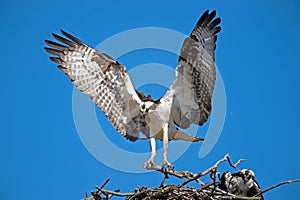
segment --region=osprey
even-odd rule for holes
[[[255,179],[254,176],[254,172],[251,170],[247,169],[243,169],[237,173],[232,174],[229,172],[225,172],[221,177],[220,181],[219,188],[225,191],[238,196],[247,197],[252,197],[259,193],[261,191],[259,185]],[[258,196],[263,200],[263,196],[261,194],[260,196]]]
[[[150,140],[151,154],[150,158],[143,166],[148,169],[157,169],[159,166],[154,163],[154,158],[156,154],[156,140],[163,140],[163,166],[173,168],[172,164],[168,162],[167,157],[168,141],[173,140],[182,140],[190,142],[194,142],[203,141],[204,139],[181,132],[178,128],[185,129],[189,128],[191,124],[202,125],[207,121],[212,109],[211,102],[216,76],[216,71],[214,63],[214,51],[216,47],[217,34],[221,29],[219,25],[221,21],[220,17],[215,19],[216,11],[209,12],[208,9],[200,18],[190,35],[184,41],[178,61],[178,65],[176,69],[176,78],[169,89],[161,99],[155,101],[150,95],[146,96],[142,92],[138,92],[133,85],[128,75],[124,66],[109,56],[94,49],[65,31],[61,30],[63,37],[53,33],[53,37],[62,43],[46,40],[45,41],[48,46],[44,49],[49,53],[56,56],[49,59],[59,64],[58,68],[66,74],[77,88],[86,95],[90,96],[92,101],[101,109],[108,118],[114,127],[128,140],[133,141],[140,139],[139,133],[144,134]]]

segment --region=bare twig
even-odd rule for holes
[[[221,197],[216,197],[220,200],[260,200],[263,198],[259,197],[249,197],[235,196],[219,196]]]
[[[215,169],[213,169],[211,175],[210,176],[212,180],[213,178],[213,189],[211,190],[211,194],[214,194],[215,190],[217,186],[216,179],[217,174],[217,170]]]
[[[300,182],[300,179],[295,179],[297,180],[290,180],[281,182],[268,188],[264,190],[263,190],[255,195],[255,197],[260,195],[273,189],[278,187],[282,185],[294,183],[296,182]]]
[[[238,171],[240,170],[237,168],[237,164],[238,166],[241,162],[245,162],[248,160],[244,159],[240,159],[234,164],[233,165],[230,159],[229,160],[229,155],[228,157],[228,161],[229,165]]]
[[[167,200],[174,199],[186,199],[199,200],[203,199],[214,200],[262,200],[262,194],[282,185],[296,182],[300,182],[300,180],[291,180],[282,182],[271,187],[261,191],[253,197],[243,197],[232,194],[228,192],[224,191],[218,187],[220,180],[219,172],[218,167],[222,162],[227,161],[230,166],[237,170],[238,170],[237,165],[246,160],[240,159],[234,165],[227,153],[223,158],[219,160],[211,167],[197,174],[187,171],[176,171],[164,168],[156,167],[154,170],[158,171],[164,174],[160,187],[154,188],[142,187],[138,187],[132,192],[126,193],[122,193],[118,190],[112,191],[103,189],[107,184],[110,180],[109,178],[100,186],[94,186],[98,190],[93,192],[91,197],[86,196],[85,200],[109,200],[114,196],[123,197],[127,200],[148,200],[163,199]],[[187,178],[181,184],[177,185],[169,184],[171,185],[165,185],[165,181],[170,175],[174,176],[178,178]],[[186,185],[192,181],[196,181],[202,186],[196,189],[193,187],[186,187]],[[213,182],[206,183],[206,184],[201,181],[200,178],[209,174]]]
[[[189,180],[186,180],[187,183],[182,183],[183,185],[178,185],[181,186],[182,186],[186,184],[189,182],[194,180],[202,186],[205,184],[200,180],[198,179],[202,176],[204,176],[216,168],[221,163],[227,160],[230,166],[237,170],[239,170],[237,167],[237,165],[247,160],[243,159],[238,160],[234,165],[232,162],[229,156],[229,154],[226,154],[222,159],[217,162],[214,166],[204,171],[197,174],[195,174],[189,171],[179,171],[171,170],[166,168],[160,167],[155,167],[147,169],[149,170],[155,170],[164,174],[165,176],[162,181],[163,184],[164,182],[167,177],[167,175],[171,175],[176,177],[179,178],[186,178]]]
[[[215,165],[214,165],[206,170],[195,175],[191,178],[188,179],[179,185],[179,187],[182,187],[188,183],[197,179],[207,174],[218,167],[219,164],[227,160],[231,160],[229,158],[229,154],[226,154],[223,158],[216,162]]]
[[[109,194],[122,197],[132,196],[136,193],[122,193],[109,190],[105,190],[101,189],[101,192],[105,194]]]
[[[105,188],[104,187],[110,180],[110,178],[107,178],[105,182],[102,184],[100,188],[103,189],[101,188]]]

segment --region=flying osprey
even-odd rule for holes
[[[143,166],[148,169],[157,169],[158,167],[154,162],[154,158],[156,154],[156,145],[155,140],[159,140],[163,141],[164,156],[163,165],[168,167],[173,168],[172,164],[168,162],[167,158],[168,140],[182,140],[190,142],[196,142],[205,140],[182,132],[177,128],[188,129],[191,124],[202,125],[207,121],[212,109],[211,102],[216,76],[216,72],[214,62],[214,51],[216,47],[217,34],[221,29],[219,25],[221,21],[220,17],[215,19],[216,11],[209,13],[208,9],[200,18],[189,37],[185,39],[180,54],[176,71],[176,78],[170,88],[162,98],[155,101],[149,94],[147,97],[141,92],[136,91],[126,71],[125,67],[111,57],[92,48],[78,39],[62,30],[63,37],[53,33],[53,37],[62,43],[57,43],[49,40],[45,40],[46,44],[52,48],[44,47],[47,52],[58,57],[50,57],[51,60],[59,64],[58,68],[66,74],[77,88],[86,95],[90,96],[92,101],[101,109],[108,118],[114,127],[127,139],[134,141],[138,140],[140,132],[150,139],[151,155],[149,159]]]
[[[259,193],[261,190],[258,183],[257,182],[254,177],[254,172],[251,170],[247,169],[243,169],[237,173],[231,174],[230,172],[226,172],[221,176],[220,181],[219,188],[225,191],[238,196],[247,197],[252,197]],[[261,194],[260,196],[262,200],[263,200],[263,196]]]

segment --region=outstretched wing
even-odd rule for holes
[[[64,72],[78,89],[85,94],[91,97],[91,99],[105,114],[116,129],[126,138],[132,141],[138,140],[140,132],[144,123],[144,119],[140,115],[140,106],[141,100],[137,95],[134,87],[126,71],[125,67],[121,65],[116,61],[110,57],[90,47],[78,39],[62,30],[61,31],[65,38],[55,34],[52,34],[54,38],[61,42],[62,44],[57,43],[49,40],[45,40],[46,44],[52,48],[45,47],[45,49],[48,53],[58,56],[49,58],[60,65],[57,67]]]
[[[216,47],[215,43],[217,39],[216,35],[221,29],[219,25],[222,19],[218,18],[215,18],[216,14],[216,10],[211,12],[206,11],[200,18],[189,37],[185,39],[181,50],[177,68],[176,69],[176,78],[171,87],[174,94],[171,114],[176,125],[184,129],[189,127],[192,124],[202,125],[207,121],[212,109],[211,102],[216,76],[216,71],[214,63],[214,51]]]

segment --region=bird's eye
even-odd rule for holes
[[[143,109],[145,109],[145,104],[144,104],[140,107]]]

